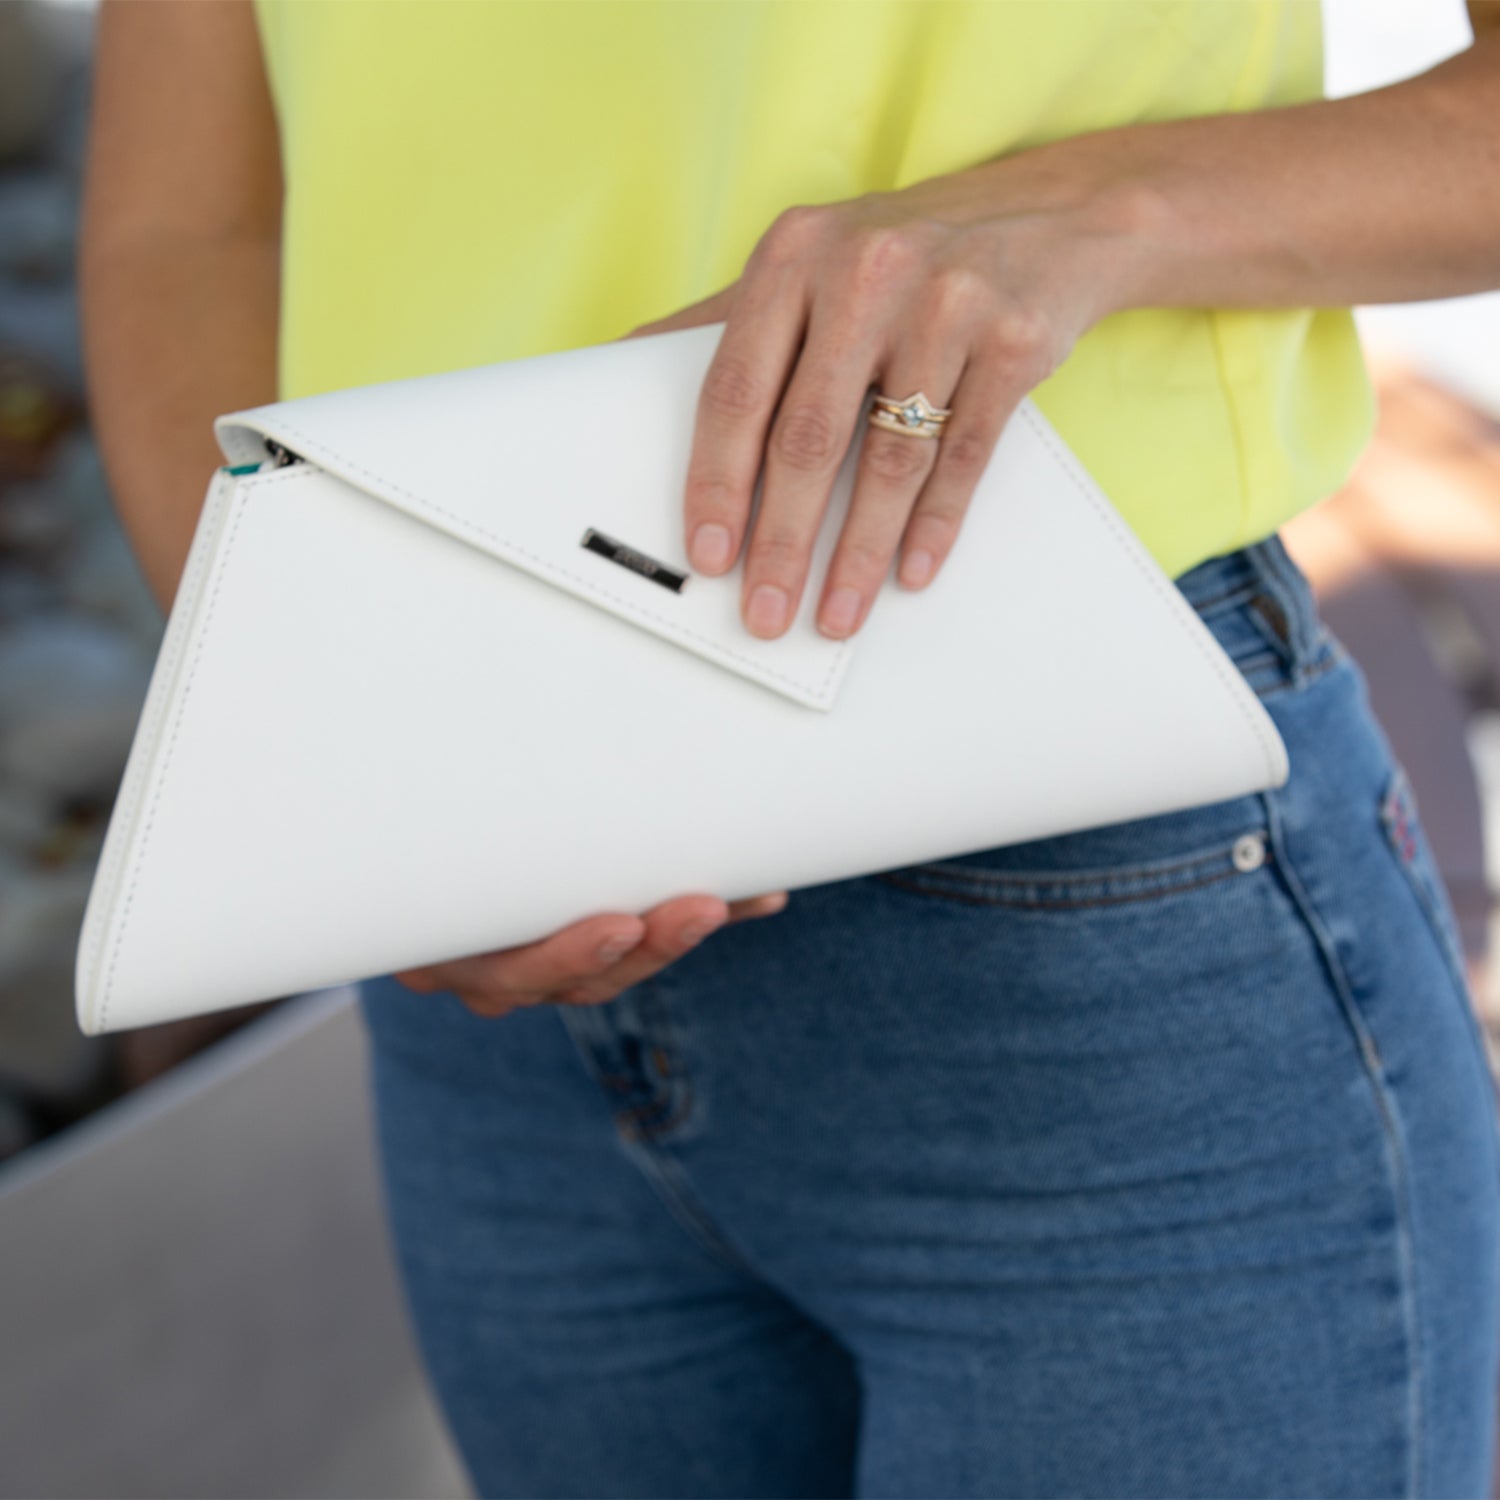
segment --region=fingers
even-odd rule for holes
[[[531,1003],[555,987],[587,978],[617,961],[645,935],[645,923],[637,916],[616,913],[590,916],[535,942],[396,973],[392,976],[421,994],[444,989],[457,993],[471,1008],[485,1014],[500,1014],[520,1003]]]
[[[938,461],[944,440],[895,432],[866,424],[849,508],[824,581],[817,617],[819,632],[834,638],[845,638],[858,630],[887,575],[918,498]],[[877,389],[884,395],[900,399],[922,393],[934,407],[949,407],[968,350],[954,340],[945,345],[934,340],[924,348],[902,349],[881,371]]]
[[[783,910],[788,903],[789,893],[783,890],[731,902],[729,908],[729,922],[771,915]]]
[[[672,899],[645,913],[646,935],[625,957],[584,981],[558,990],[552,998],[563,1002],[594,1003],[605,1001],[661,970],[699,944],[715,930],[734,921],[773,914],[786,904],[787,892],[777,892],[729,903],[704,894]]]
[[[686,489],[685,517],[690,561],[703,572],[726,572],[745,545],[757,477],[763,482],[744,563],[739,609],[752,634],[769,639],[784,633],[800,607],[821,522],[872,382],[883,374],[887,394],[908,395],[920,387],[935,405],[946,406],[968,358],[972,337],[950,316],[917,317],[924,251],[913,238],[879,232],[830,249],[841,229],[838,219],[814,208],[783,213],[755,249],[701,390]],[[820,597],[816,624],[825,635],[840,638],[856,631],[886,575],[937,453],[933,440],[866,427],[854,492]],[[827,294],[813,297],[799,279],[800,263],[836,264]],[[894,338],[887,329],[913,332]]]
[[[625,957],[585,979],[558,989],[553,997],[564,1002],[600,1002],[651,976],[698,944],[727,920],[727,903],[716,897],[694,895],[671,899],[645,913],[645,931],[641,941]]]
[[[827,299],[816,305],[804,345],[774,421],[766,447],[762,498],[745,559],[740,608],[749,631],[765,639],[782,634],[796,613],[807,582],[811,556],[839,468],[848,449],[878,351],[870,328]]]
[[[774,268],[743,280],[700,390],[685,487],[684,519],[687,549],[693,566],[708,574],[722,574],[733,565],[743,542],[771,419],[795,358],[801,334],[802,310],[786,275]]]
[[[945,226],[923,217],[903,225],[861,223],[874,210],[858,199],[853,208],[796,207],[781,215],[755,248],[700,394],[685,502],[689,558],[704,573],[724,573],[745,553],[740,608],[746,629],[767,640],[783,634],[798,613],[821,523],[871,385],[898,400],[921,391],[934,406],[952,408],[938,439],[864,425],[853,492],[818,598],[816,626],[826,636],[843,639],[860,629],[899,552],[898,582],[911,589],[929,585],[946,560],[1003,428],[1021,400],[1059,361],[1062,344],[1046,315],[998,287],[987,246],[945,239]],[[762,481],[758,511],[753,503],[757,478]]]
[[[907,588],[921,588],[931,582],[951,552],[976,489],[1005,427],[1026,393],[1045,376],[1044,353],[1036,331],[1005,323],[990,323],[985,337],[975,346],[949,401],[952,413],[935,448],[935,461],[917,496],[903,534],[896,580]]]
[[[641,917],[619,914],[594,915],[536,942],[394,973],[393,977],[418,993],[452,990],[476,1014],[497,1017],[521,1006],[555,1000],[564,1003],[598,1003],[649,977],[703,941],[710,933],[729,922],[773,914],[787,905],[788,893],[782,890],[728,903],[709,895],[687,895],[661,903]]]

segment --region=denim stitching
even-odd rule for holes
[[[1314,682],[1348,655],[1316,611],[1316,601],[1299,575],[1289,578],[1284,564],[1292,561],[1275,534],[1242,550],[1249,573],[1202,599],[1192,599],[1184,590],[1184,595],[1206,623],[1236,608],[1245,611],[1253,627],[1268,642],[1265,651],[1241,658],[1230,657],[1257,697],[1263,701]],[[1282,617],[1288,631],[1284,640],[1254,603],[1260,596],[1270,601]]]
[[[1500,1084],[1490,1066],[1485,1041],[1464,968],[1461,944],[1457,943],[1437,905],[1437,895],[1427,884],[1432,867],[1430,849],[1424,854],[1419,843],[1421,820],[1415,794],[1404,766],[1397,761],[1378,806],[1388,846],[1395,855],[1422,910],[1425,921],[1442,956],[1454,987],[1454,998],[1460,1006],[1466,1030],[1471,1039],[1475,1063],[1492,1106],[1492,1122],[1500,1139]],[[1497,1177],[1500,1177],[1500,1157],[1497,1157]]]
[[[644,1036],[650,1039],[648,1050],[659,1073],[652,1099],[630,1107],[624,1113],[634,1128],[647,1138],[661,1137],[689,1116],[694,1097],[688,1070],[681,1064],[674,1023],[658,982],[642,990],[639,996],[639,1005]]]
[[[1287,629],[1288,639],[1283,642],[1262,610],[1251,610],[1253,623],[1271,640],[1284,663],[1287,681],[1257,693],[1262,699],[1274,696],[1288,689],[1298,689],[1320,677],[1347,656],[1347,652],[1330,631],[1318,611],[1315,594],[1276,533],[1247,549],[1261,585],[1256,592],[1265,595],[1279,610]]]
[[[1263,699],[1281,689],[1291,685],[1286,679],[1282,662],[1277,658],[1266,659],[1258,657],[1248,662],[1237,662],[1240,671],[1258,698]]]
[[[581,1007],[559,1007],[559,1013],[598,1086],[618,1094],[646,1094],[632,1104],[615,1098],[609,1104],[618,1126],[647,1135],[660,1135],[687,1116],[693,1097],[687,1072],[671,1055],[668,1034],[672,1028],[658,992],[659,976],[649,976],[607,1002]],[[626,1065],[618,1071],[604,1063],[602,1048],[615,1043],[627,1049]],[[617,1027],[621,1005],[633,1006],[640,1019],[640,1034]],[[651,1054],[659,1077],[652,1078],[644,1067],[633,1066],[633,1056]],[[656,1060],[661,1057],[669,1058],[665,1065]]]
[[[1259,589],[1249,600],[1248,616],[1253,626],[1270,640],[1275,654],[1293,670],[1296,665],[1293,628],[1284,604],[1276,595],[1265,589]]]
[[[1147,881],[1216,862],[1231,853],[1235,840],[1184,854],[1127,866],[1099,866],[1070,870],[996,871],[944,861],[925,862],[915,868],[982,885],[1039,887],[1052,886],[1064,887],[1082,885]],[[1261,832],[1260,824],[1246,832]]]
[[[728,1268],[741,1274],[760,1285],[767,1283],[753,1265],[723,1234],[701,1206],[684,1170],[674,1158],[650,1148],[640,1140],[624,1139],[621,1144],[668,1209],[703,1249]]]
[[[1273,698],[1287,692],[1299,691],[1328,672],[1342,665],[1348,658],[1348,652],[1336,646],[1331,649],[1320,649],[1318,655],[1304,666],[1299,674],[1257,691],[1261,699]]]
[[[726,1240],[698,1205],[676,1163],[647,1148],[654,1136],[645,1132],[635,1133],[635,1118],[654,1106],[643,1105],[620,1109],[606,1099],[604,1103],[615,1129],[615,1141],[682,1228],[705,1251],[722,1264],[759,1282],[760,1278],[748,1261]],[[583,1029],[600,1027],[608,1018],[593,1012],[595,1008],[556,1006],[555,1013],[568,1034],[589,1075],[598,1082],[617,1082],[623,1076],[608,1072],[594,1047],[584,1038]],[[685,1069],[678,1064],[672,1068],[675,1095],[691,1098]],[[652,1128],[658,1132],[663,1128],[659,1122]]]
[[[1315,940],[1334,987],[1341,1010],[1355,1040],[1380,1118],[1396,1211],[1398,1261],[1400,1266],[1402,1311],[1409,1360],[1407,1410],[1411,1441],[1407,1469],[1407,1495],[1420,1495],[1422,1427],[1421,1410],[1424,1359],[1416,1298],[1417,1271],[1412,1236],[1412,1213],[1409,1197],[1409,1170],[1395,1103],[1388,1091],[1378,1048],[1353,995],[1353,990],[1329,932],[1288,857],[1278,798],[1270,792],[1260,793],[1268,813],[1269,835],[1288,894]]]
[[[1243,673],[1268,670],[1277,667],[1281,660],[1275,651],[1267,650],[1259,650],[1241,657],[1231,654],[1231,658]]]
[[[903,888],[981,905],[1010,907],[1026,910],[1061,910],[1113,905],[1194,890],[1231,876],[1250,873],[1233,864],[1233,851],[1243,833],[1228,844],[1183,857],[1126,867],[1054,872],[1038,871],[1018,872],[990,871],[943,862],[917,865],[875,873],[878,878]],[[1087,886],[1122,887],[1134,884],[1140,889],[1108,891],[1092,896],[1072,894]],[[1050,887],[1059,894],[1053,896],[1040,895]],[[1265,835],[1260,825],[1248,832]],[[1266,863],[1273,856],[1269,847],[1265,849]],[[1194,877],[1186,873],[1194,870],[1206,872]],[[1216,868],[1228,860],[1228,869]]]
[[[1257,586],[1257,581],[1253,576],[1241,579],[1219,591],[1204,598],[1194,599],[1184,591],[1184,596],[1200,615],[1205,617],[1241,603],[1253,594]]]
[[[1111,906],[1181,894],[1245,873],[1231,867],[1193,881],[1125,894],[1078,899],[1036,900],[942,887],[941,879],[905,876],[892,872],[879,872],[878,878],[903,888],[949,900],[955,900],[988,907],[1038,911],[1053,911]]]
[[[1318,619],[1315,600],[1305,576],[1299,570],[1278,535],[1274,533],[1256,546],[1256,559],[1266,579],[1271,593],[1285,616],[1289,637],[1287,647],[1293,679],[1299,683],[1315,656]]]
[[[691,1098],[690,1088],[684,1080],[674,1089],[641,1103],[625,1106],[616,1112],[617,1124],[623,1129],[646,1140],[656,1140],[667,1134],[684,1117]]]
[[[688,1117],[696,1100],[689,1071],[683,1062],[677,1027],[661,981],[640,992],[642,1028],[652,1039],[651,1051],[660,1050],[668,1062],[658,1067],[668,1082],[656,1099],[621,1112],[618,1118],[625,1147],[675,1215],[707,1249],[729,1267],[758,1281],[762,1280],[748,1259],[731,1243],[700,1202],[683,1166],[664,1150],[652,1148]]]
[[[1380,801],[1380,815],[1388,844],[1398,856],[1398,860],[1417,899],[1457,991],[1467,999],[1469,993],[1461,955],[1427,885],[1424,872],[1418,869],[1419,847],[1417,841],[1419,816],[1409,778],[1403,766],[1398,764],[1392,772]]]
[[[639,1134],[643,1139],[659,1139],[688,1117],[694,1098],[689,1076],[681,1066],[671,1066],[662,1070],[666,1082],[656,1081],[650,1098],[622,1107],[617,1113],[617,1121],[622,1128]]]

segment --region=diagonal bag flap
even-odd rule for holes
[[[682,891],[711,891],[729,902],[1227,799],[1285,782],[1290,760],[1274,719],[1231,657],[1032,402],[1018,405],[977,487],[961,541],[927,589],[888,588],[859,636],[871,670],[847,672],[848,650],[802,621],[791,636],[760,644],[739,623],[737,578],[690,577],[680,593],[579,543],[590,525],[673,567],[691,419],[719,331],[711,325],[531,361],[281,403],[221,420],[218,433],[229,458],[261,462],[271,438],[309,460],[279,473],[212,475],[116,800],[80,935],[75,978],[78,1022],[90,1034],[148,1024],[531,942],[598,910],[646,910]],[[825,523],[837,520],[849,468],[842,470]],[[401,589],[418,569],[432,592]]]
[[[861,443],[851,440],[820,529],[797,615],[783,636],[767,641],[750,634],[739,612],[744,556],[728,574],[710,578],[690,568],[685,550],[683,498],[699,392],[725,325],[718,323],[467,369],[302,397],[221,416],[214,426],[224,456],[236,465],[269,458],[268,438],[331,475],[569,593],[808,707],[831,708],[854,645],[821,636],[813,621],[848,501]]]

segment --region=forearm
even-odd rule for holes
[[[275,400],[278,259],[275,241],[163,237],[110,247],[84,243],[81,266],[85,354],[92,416],[118,514],[147,582],[165,613],[175,595],[212,471],[222,461],[212,433],[212,419],[220,413]]]
[[[1491,34],[1425,74],[1366,94],[1257,111],[1130,125],[1074,137],[972,169],[980,187],[987,173],[999,198],[1014,198],[1016,184],[1005,185],[1006,170],[1019,170],[1041,203],[1077,202],[1083,223],[1109,228],[1099,239],[1100,270],[1110,285],[1108,310],[1152,306],[1337,306],[1440,298],[1500,288],[1500,34]]]
[[[92,415],[118,513],[151,590],[165,612],[175,595],[210,477],[221,459],[211,429],[215,415],[275,399],[282,183],[276,129],[249,0],[144,4],[108,0],[100,7],[79,254],[79,284],[85,365]]]

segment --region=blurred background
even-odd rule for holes
[[[468,1493],[415,1360],[385,1243],[364,1092],[364,1058],[352,991],[324,991],[194,1021],[94,1039],[76,1030],[72,972],[85,901],[164,625],[113,511],[84,403],[73,275],[94,13],[90,0],[0,0],[0,1496],[461,1496]],[[1375,707],[1410,773],[1460,921],[1476,1008],[1500,1073],[1500,963],[1493,958],[1500,887],[1500,361],[1500,294],[1357,310],[1381,405],[1378,433],[1346,486],[1283,529],[1288,547],[1312,580],[1327,620],[1365,669]],[[1462,0],[1323,0],[1329,95],[1349,95],[1423,71],[1471,41]]]

